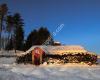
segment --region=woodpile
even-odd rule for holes
[[[82,63],[80,62],[89,63],[95,64],[97,61],[97,55],[91,54],[83,54],[85,53],[81,54],[79,53],[77,54],[71,54],[57,55],[46,55],[45,57],[45,61],[46,59],[48,63]]]

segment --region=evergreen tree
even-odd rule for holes
[[[16,53],[16,50],[22,50],[24,39],[24,33],[23,26],[24,22],[23,24],[23,20],[18,12],[17,14],[16,12],[16,15],[15,13],[13,17],[14,21],[14,34],[13,37],[14,35],[13,39],[14,38],[13,44],[14,42],[14,48]]]
[[[37,30],[34,30],[28,35],[25,46],[25,50],[29,49],[32,45],[36,45],[37,43]]]
[[[5,49],[8,50],[12,50],[13,48],[13,39],[11,37],[7,44]]]
[[[53,45],[53,38],[52,38],[50,33],[48,29],[43,27],[42,27],[38,30],[34,30],[28,35],[25,46],[25,50],[29,49],[31,46],[36,45]]]
[[[16,27],[15,32],[15,37],[14,40],[15,38],[16,49],[19,50],[23,50],[24,40],[24,32],[23,27],[19,26],[20,27]]]
[[[12,15],[8,15],[6,21],[6,30],[8,33],[8,43],[9,41],[10,40],[13,33],[14,28],[14,24],[13,17]]]
[[[52,45],[53,44],[53,40],[52,36],[47,28],[41,27],[38,31],[38,45]]]
[[[7,4],[4,4],[0,5],[0,50],[2,46],[1,43],[2,38],[1,37],[2,32],[5,27],[4,28],[4,23],[8,10]]]
[[[7,15],[7,18],[6,22],[7,26],[6,29],[9,35],[8,34],[8,39],[9,39],[8,43],[6,47],[6,50],[16,49],[15,50],[16,53],[16,50],[23,50],[24,44],[24,36],[23,23],[23,19],[22,21],[21,17],[19,13],[15,13],[17,14],[14,14],[14,16],[9,15],[8,17]]]

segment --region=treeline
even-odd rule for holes
[[[1,4],[0,7],[0,50],[3,49],[8,50],[12,50],[14,49],[16,53],[16,50],[24,50],[24,51],[30,48],[31,46],[36,45],[43,45],[41,44],[46,45],[53,45],[53,39],[50,33],[47,28],[43,27],[41,27],[37,30],[35,29],[28,35],[26,39],[25,40],[24,31],[24,21],[21,16],[20,13],[15,13],[12,15],[10,11],[9,13],[9,9],[7,5],[8,4]],[[48,40],[47,42],[44,41]],[[48,39],[49,37],[49,40]]]
[[[25,50],[29,49],[32,45],[53,45],[54,41],[53,43],[53,39],[50,33],[47,28],[41,27],[39,27],[41,28],[37,30],[33,30],[28,36],[25,42],[26,42],[25,45]]]

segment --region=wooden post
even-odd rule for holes
[[[42,53],[40,53],[40,64],[42,64]],[[41,50],[41,52],[42,52],[42,51]]]
[[[32,64],[34,64],[34,51],[32,51]]]

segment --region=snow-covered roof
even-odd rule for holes
[[[35,47],[39,47],[44,50],[45,53],[50,54],[61,54],[66,53],[64,54],[71,53],[84,53],[88,51],[84,49],[84,47],[77,45],[73,45],[59,46],[47,46],[43,45],[41,46],[33,46],[28,50],[24,53],[22,54],[26,54],[29,53],[33,50],[34,50]]]
[[[60,44],[60,42],[58,41],[54,41],[54,43]]]

